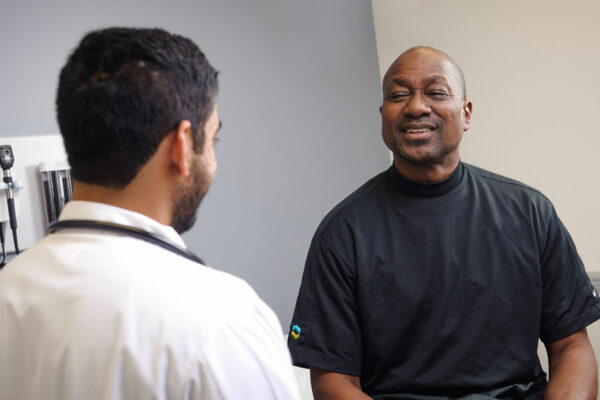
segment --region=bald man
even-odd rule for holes
[[[317,229],[310,248],[288,340],[294,364],[310,368],[315,399],[537,399],[596,399],[597,390],[597,366],[585,327],[600,317],[600,302],[569,235],[550,202],[542,193],[521,183],[461,162],[458,151],[464,133],[470,127],[472,104],[467,98],[463,74],[455,61],[441,51],[426,47],[415,47],[398,56],[383,79],[382,134],[384,142],[393,153],[393,166],[365,183],[330,212]],[[538,337],[545,343],[549,355],[550,377],[548,382],[537,356]]]

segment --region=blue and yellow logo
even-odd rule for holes
[[[291,332],[290,333],[292,337],[296,340],[300,337],[301,329],[299,326],[295,325],[291,328]]]

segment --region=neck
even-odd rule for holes
[[[143,214],[151,218],[164,225],[170,225],[171,221],[171,214],[169,209],[165,209],[161,202],[161,196],[154,193],[150,193],[142,188],[132,183],[122,189],[116,189],[94,184],[75,181],[73,184],[73,200],[89,201],[102,203],[118,207]]]
[[[435,183],[443,181],[451,175],[456,169],[460,160],[458,156],[454,157],[450,160],[445,160],[439,163],[430,163],[416,164],[401,158],[394,155],[394,166],[402,176],[411,181],[419,183]]]

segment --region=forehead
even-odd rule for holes
[[[385,75],[383,84],[384,88],[393,83],[398,83],[419,85],[426,81],[444,81],[453,86],[458,88],[459,84],[458,79],[458,74],[453,64],[445,55],[429,49],[416,49],[405,53],[398,57],[390,67]]]

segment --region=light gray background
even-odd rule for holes
[[[363,0],[307,0],[141,1],[0,1],[0,136],[30,135],[57,132],[53,103],[58,73],[68,54],[85,32],[97,28],[115,25],[159,27],[193,38],[221,73],[218,106],[224,126],[217,152],[219,168],[215,182],[201,208],[197,224],[185,237],[186,242],[211,265],[244,278],[277,313],[285,331],[290,320],[310,239],[320,220],[330,208],[367,179],[389,165],[389,156],[380,138],[379,105],[379,74],[371,4]]]

